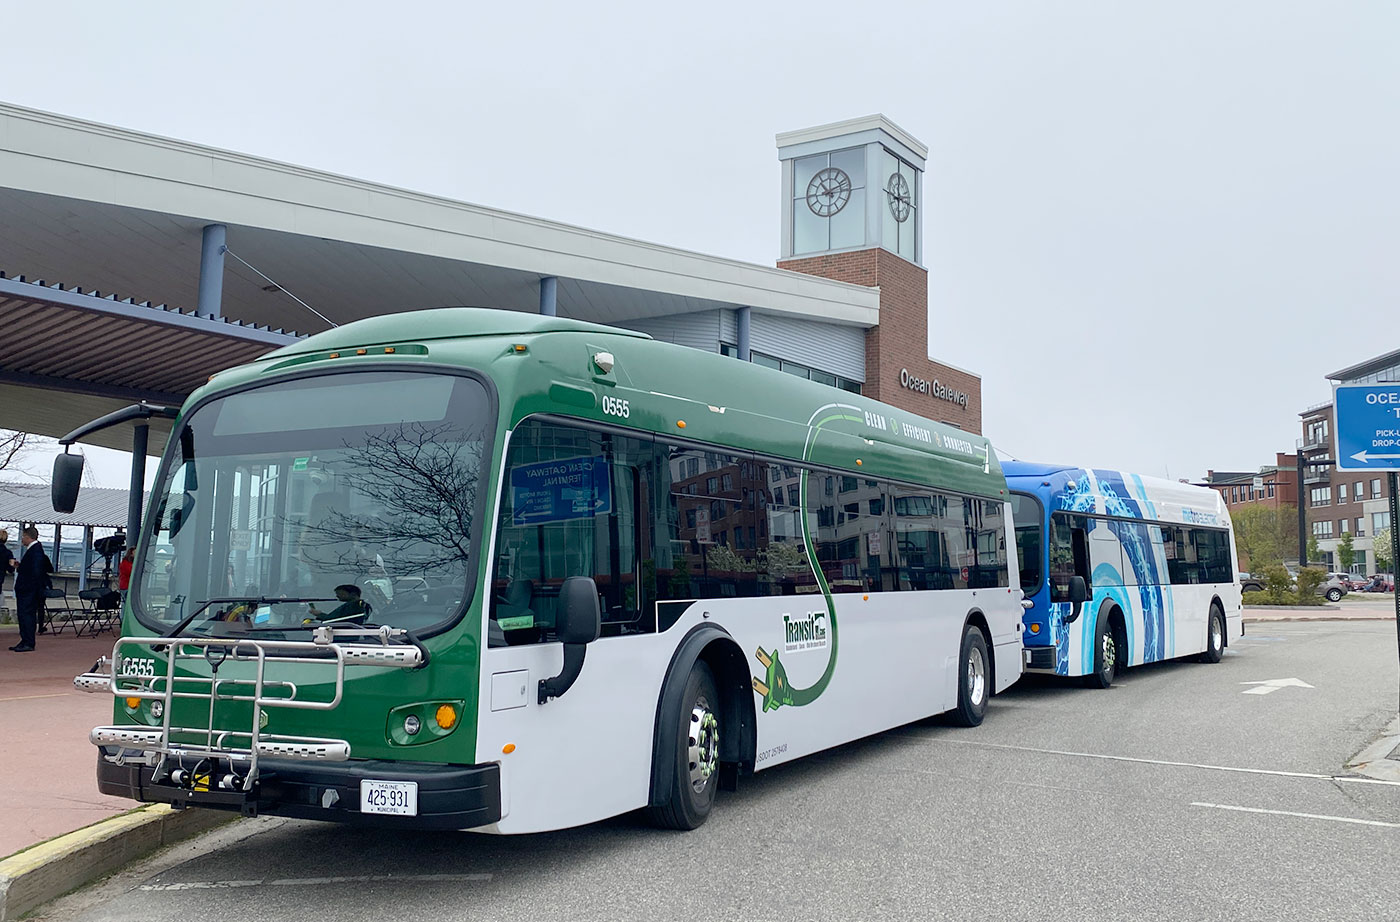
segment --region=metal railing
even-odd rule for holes
[[[261,757],[344,762],[352,754],[348,740],[269,733],[262,726],[265,708],[330,711],[343,699],[346,667],[415,668],[425,663],[423,651],[404,631],[385,627],[374,630],[320,626],[310,642],[232,637],[122,637],[115,642],[111,659],[74,679],[75,689],[160,703],[160,727],[135,725],[102,726],[92,729],[89,740],[103,750],[104,757],[117,764],[142,764],[154,767],[152,780],[200,790],[250,791],[258,776]],[[269,677],[269,666],[274,673],[289,665],[318,667],[331,671],[316,688],[331,687],[329,697],[313,698],[294,682]],[[215,727],[216,706],[222,702],[249,702],[252,713],[248,729]],[[184,726],[173,723],[176,699],[208,700],[207,726]],[[225,664],[242,664],[251,677],[218,678]],[[209,675],[181,674],[180,666],[198,662],[207,667]],[[148,648],[156,657],[134,658],[121,652],[132,647]],[[338,642],[338,638],[378,639],[378,643]],[[214,779],[215,765],[227,762],[227,771]],[[163,668],[145,667],[145,663],[163,663]]]

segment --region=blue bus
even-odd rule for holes
[[[1002,464],[1009,486],[1024,602],[1023,656],[1027,672],[1080,677],[1090,687],[1106,688],[1125,667],[1194,655],[1206,662],[1218,662],[1229,642],[1242,636],[1241,586],[1238,582],[1234,539],[1226,506],[1214,490],[1117,471],[1009,461]]]

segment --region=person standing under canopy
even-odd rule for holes
[[[3,589],[5,578],[17,564],[17,560],[8,547],[9,534],[7,529],[0,529],[0,596],[3,596]]]
[[[30,524],[21,530],[21,542],[23,549],[16,567],[15,586],[16,603],[20,632],[20,643],[9,648],[12,652],[32,652],[35,648],[35,632],[45,590],[50,586],[49,574],[53,572],[53,567],[40,542],[37,528]]]

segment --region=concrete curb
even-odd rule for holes
[[[159,849],[237,818],[236,814],[200,809],[173,810],[166,804],[155,804],[129,812],[47,841],[0,861],[0,922],[10,922],[39,906]]]
[[[1382,732],[1382,736],[1350,759],[1344,766],[1348,769],[1378,780],[1400,781],[1400,762],[1387,758],[1391,752],[1400,747],[1400,716],[1396,716]]]
[[[1339,616],[1334,613],[1321,612],[1317,613],[1307,613],[1303,610],[1288,610],[1288,614],[1277,614],[1257,615],[1244,614],[1243,621],[1248,624],[1264,624],[1278,622],[1329,621],[1337,622],[1372,621],[1395,621],[1395,615],[1359,615]]]

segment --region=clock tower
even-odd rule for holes
[[[777,145],[783,176],[780,268],[880,288],[880,322],[866,332],[865,395],[973,432],[981,432],[980,376],[957,367],[930,359],[927,272],[923,266],[922,235],[923,183],[928,148],[881,114],[777,135]]]

